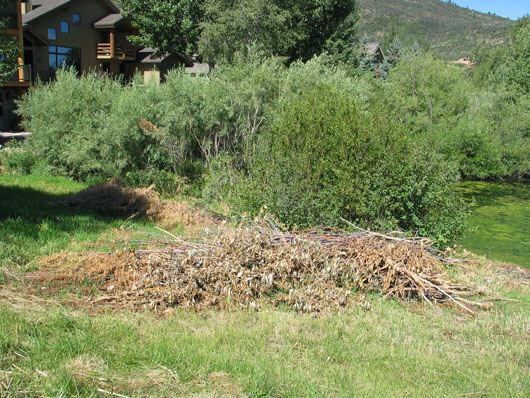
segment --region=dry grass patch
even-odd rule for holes
[[[110,183],[104,183],[92,186],[80,192],[52,202],[52,205],[93,210],[103,215],[132,217],[141,216],[160,223],[164,228],[172,228],[177,225],[181,225],[195,231],[207,227],[214,227],[223,221],[221,217],[209,215],[185,201],[163,201],[153,187],[133,189]]]

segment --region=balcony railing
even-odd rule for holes
[[[99,43],[97,46],[97,59],[111,59],[132,60],[136,60],[136,48],[131,45],[114,45],[114,51],[112,51],[112,47],[111,43]]]
[[[19,67],[19,68],[12,76],[7,79],[6,79],[5,83],[31,83],[32,79],[32,70],[31,65],[23,65]]]

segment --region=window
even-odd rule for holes
[[[75,25],[80,25],[81,23],[81,16],[79,14],[75,14],[75,12],[72,17],[72,23]]]
[[[55,34],[57,33],[55,28],[48,28],[48,39],[51,40],[56,40],[57,35]]]
[[[60,24],[61,32],[64,33],[69,33],[69,23],[64,21],[63,20]]]
[[[49,46],[49,66],[51,70],[56,70],[66,66],[74,66],[78,72],[81,72],[81,51],[79,48],[75,48],[55,46]]]

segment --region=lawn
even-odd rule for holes
[[[61,301],[63,297],[35,296],[24,289],[24,282],[11,282],[0,274],[0,397],[359,397],[528,397],[530,393],[530,291],[528,275],[483,261],[481,266],[456,267],[450,272],[464,281],[480,285],[488,296],[503,299],[492,301],[492,309],[479,311],[475,317],[462,313],[458,309],[386,300],[374,294],[367,297],[372,309],[357,307],[322,317],[298,314],[290,310],[265,307],[260,312],[237,310],[192,312],[178,309],[165,314],[96,311]],[[60,251],[109,250],[121,244],[112,242],[113,233],[121,227],[140,233],[154,233],[154,224],[145,220],[128,221],[102,217],[90,212],[74,212],[46,205],[53,198],[81,190],[85,186],[62,178],[0,176],[0,256],[4,269],[20,273],[38,267],[35,259]]]
[[[0,266],[17,267],[25,267],[36,257],[56,253],[63,250],[74,251],[86,250],[94,246],[94,242],[103,236],[121,228],[133,228],[139,232],[152,233],[156,232],[153,224],[145,220],[128,221],[123,219],[106,217],[88,211],[81,211],[50,205],[51,202],[64,196],[78,192],[88,186],[62,177],[20,176],[0,174]]]

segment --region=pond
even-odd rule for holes
[[[466,199],[475,200],[476,204],[469,220],[469,231],[457,242],[468,250],[477,254],[485,255],[489,260],[509,262],[530,268],[530,182],[516,183],[468,182],[457,184],[457,190],[463,194]]]

